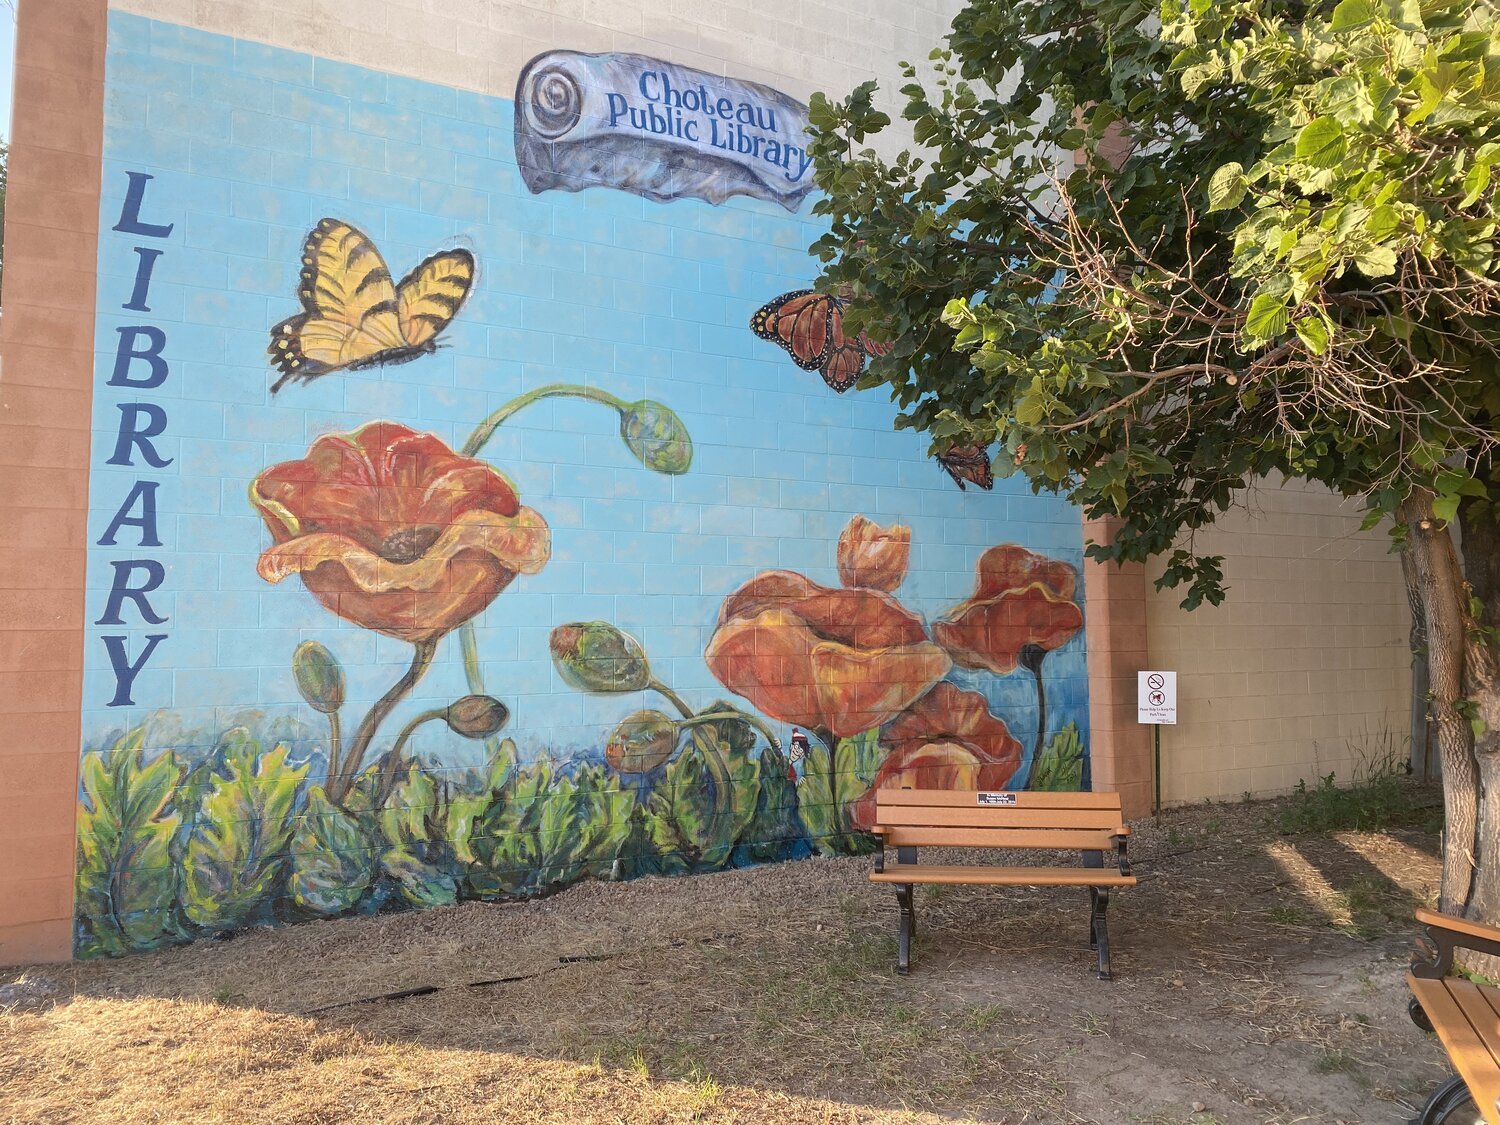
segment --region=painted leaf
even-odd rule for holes
[[[443,819],[438,788],[432,777],[415,762],[410,762],[377,815],[383,846],[379,859],[381,872],[393,881],[398,896],[412,906],[423,907],[452,904],[457,901],[457,887],[452,852],[440,826]]]
[[[534,890],[543,890],[573,882],[589,870],[608,871],[630,827],[631,794],[611,787],[609,775],[598,766],[582,766],[570,777],[561,777],[541,802],[542,808],[537,823],[540,862],[533,881]]]
[[[477,898],[503,897],[521,893],[530,875],[538,866],[540,856],[535,823],[541,814],[540,801],[552,784],[552,764],[544,757],[528,768],[513,772],[505,788],[496,792],[488,806],[475,819],[467,840],[468,850],[474,858],[465,875],[466,885]]]
[[[372,845],[355,817],[328,801],[321,787],[313,785],[308,792],[306,810],[292,837],[288,889],[294,903],[299,907],[319,916],[334,916],[354,907],[365,894],[374,878],[375,866]]]
[[[466,866],[480,862],[471,847],[472,835],[487,809],[496,801],[506,785],[516,760],[516,748],[513,740],[505,739],[499,746],[488,762],[483,788],[478,793],[460,792],[451,794],[446,804],[444,823],[446,838],[458,861]]]
[[[182,938],[175,909],[178,892],[178,873],[172,845],[183,818],[170,804],[185,771],[171,749],[145,762],[144,729],[138,726],[116,741],[107,751],[85,754],[81,766],[81,795],[77,824],[78,853],[76,879],[79,956],[119,955],[156,946]]]
[[[1034,791],[1075,792],[1082,789],[1085,750],[1076,724],[1070,722],[1052,737],[1033,766],[1029,788]]]
[[[736,866],[798,858],[810,853],[805,838],[806,833],[798,813],[797,784],[788,778],[789,762],[784,754],[768,747],[761,752],[758,763],[758,783],[755,787],[754,813],[742,832],[731,861]]]
[[[184,868],[184,908],[190,922],[210,930],[236,929],[261,911],[267,911],[282,889],[293,829],[292,814],[307,766],[293,767],[288,764],[288,748],[283,743],[262,754],[260,743],[241,727],[226,733],[217,750],[187,844]]]
[[[821,742],[814,739],[803,761],[803,775],[797,785],[798,805],[801,818],[806,828],[814,850],[823,855],[840,855],[840,841],[842,833],[840,811],[836,803],[832,781],[832,763],[829,751]]]
[[[668,763],[662,779],[652,792],[647,802],[648,826],[657,840],[664,869],[672,874],[709,869],[724,862],[733,841],[721,841],[715,837],[715,812],[712,794],[713,782],[701,755],[688,746]],[[718,854],[718,864],[711,863]]]

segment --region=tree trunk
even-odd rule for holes
[[[1425,611],[1411,552],[1404,549],[1400,554],[1407,597],[1412,619],[1409,635],[1412,675],[1410,706],[1408,767],[1419,780],[1430,780],[1437,772],[1433,770],[1430,753],[1431,723],[1428,702],[1429,683]]]
[[[1465,689],[1481,728],[1474,738],[1474,753],[1479,781],[1475,876],[1466,912],[1468,917],[1491,924],[1500,924],[1500,685],[1495,656],[1495,628],[1500,622],[1500,525],[1496,522],[1494,505],[1488,500],[1466,500],[1459,511],[1470,617],[1466,658]],[[1483,965],[1473,964],[1465,957],[1465,964],[1493,978],[1500,973],[1500,960],[1485,957]]]
[[[1445,819],[1439,910],[1462,915],[1468,905],[1478,859],[1477,835],[1479,812],[1479,775],[1469,718],[1459,709],[1467,697],[1466,672],[1469,626],[1464,578],[1449,528],[1433,516],[1432,493],[1417,489],[1401,506],[1399,517],[1407,529],[1407,546],[1422,599],[1426,625],[1432,713],[1443,776]]]

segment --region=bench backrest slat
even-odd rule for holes
[[[1121,799],[1119,793],[1089,792],[1003,792],[1005,799],[1014,798],[1014,804],[989,806],[979,804],[976,792],[944,789],[912,789],[883,787],[876,790],[877,808],[900,806],[927,807],[1067,809],[1088,809],[1111,810],[1118,814],[1121,810]]]
[[[1113,829],[1121,825],[1120,813],[1102,809],[1046,809],[971,807],[960,808],[950,807],[913,808],[899,806],[878,808],[877,823],[888,826],[922,826],[939,827],[1067,829]]]
[[[1065,850],[1112,850],[1114,846],[1109,830],[977,828],[928,827],[923,826],[898,826],[889,828],[884,837],[886,847],[918,846],[949,847],[1023,848]]]

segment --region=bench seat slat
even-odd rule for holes
[[[1033,848],[1059,850],[1112,850],[1115,845],[1108,831],[1079,829],[963,828],[920,826],[886,826],[881,833],[887,847],[918,846],[1002,848]]]
[[[1467,1084],[1481,1113],[1488,1119],[1495,1117],[1500,1100],[1500,1060],[1495,1056],[1500,1044],[1500,1020],[1477,984],[1452,978],[1437,980],[1418,978],[1409,974],[1406,981],[1429,1017],[1434,1029],[1458,1072]]]
[[[876,820],[880,825],[901,826],[1000,828],[1054,828],[1115,830],[1123,826],[1118,812],[1103,810],[1038,809],[982,807],[879,807]]]
[[[890,787],[876,789],[877,806],[883,809],[888,806],[945,807],[983,807],[995,810],[1008,808],[1085,809],[1106,809],[1118,812],[1122,807],[1119,793],[1000,791],[1015,799],[1015,804],[1002,806],[979,806],[975,791],[936,789],[909,789]]]
[[[1121,874],[1118,870],[1096,869],[1077,867],[1000,867],[905,864],[886,864],[884,872],[871,872],[870,879],[875,882],[900,884],[919,883],[1033,886],[1134,886],[1137,881],[1135,877]]]

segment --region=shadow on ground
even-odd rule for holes
[[[1404,1121],[1443,1074],[1441,1050],[1408,1022],[1402,977],[1415,928],[1410,914],[1435,893],[1437,836],[1417,832],[1279,836],[1269,824],[1270,805],[1196,807],[1138,824],[1132,850],[1142,884],[1116,896],[1110,915],[1116,981],[1094,979],[1085,891],[933,888],[918,892],[920,936],[911,977],[894,975],[894,896],[866,881],[869,859],[818,860],[676,880],[581,885],[551,899],[308,924],[109,962],[33,970],[20,978],[36,1001],[0,1011],[0,1122],[554,1122],[631,1121],[870,1122],[958,1120],[1219,1125]],[[426,987],[438,991],[369,1002],[360,999]]]

